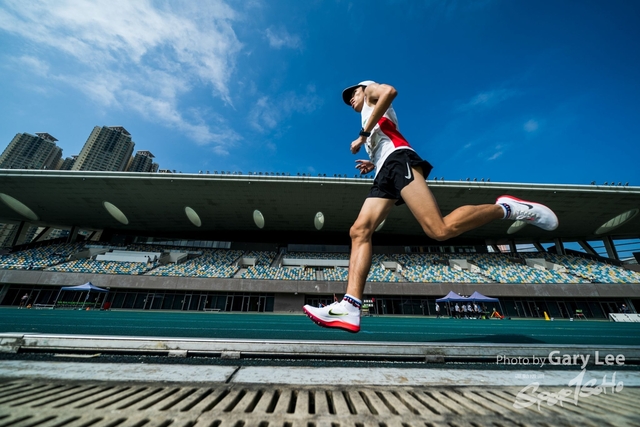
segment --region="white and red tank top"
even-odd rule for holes
[[[376,175],[389,155],[393,152],[400,149],[408,149],[413,150],[409,143],[398,130],[398,121],[394,110],[391,105],[373,129],[365,144],[365,148],[376,169],[375,175]],[[374,108],[368,105],[365,99],[361,113],[362,127],[364,128]]]

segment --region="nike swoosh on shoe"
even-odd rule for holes
[[[522,205],[526,206],[530,209],[533,209],[533,205],[525,203],[518,202],[514,202],[519,204]]]

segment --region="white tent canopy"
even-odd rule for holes
[[[89,291],[106,292],[110,292],[106,289],[100,288],[94,285],[90,282],[88,282],[82,285],[81,285],[66,287],[62,287],[61,290],[68,291]]]

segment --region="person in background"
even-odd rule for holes
[[[21,298],[19,306],[19,308],[23,308],[26,306],[29,299],[29,297],[28,293],[24,293],[26,294]]]

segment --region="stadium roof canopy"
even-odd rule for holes
[[[68,228],[72,226],[90,230],[108,230],[116,234],[205,240],[258,242],[348,244],[348,230],[355,219],[371,184],[371,179],[297,176],[178,174],[25,170],[0,170],[0,222],[26,221],[35,225]],[[640,187],[616,186],[553,185],[482,182],[429,181],[429,185],[445,215],[458,206],[491,203],[501,194],[510,194],[523,199],[538,201],[551,207],[558,215],[561,225],[552,233],[532,226],[515,229],[512,221],[496,221],[446,242],[452,245],[483,245],[489,242],[500,244],[512,240],[518,243],[551,242],[557,237],[568,241],[593,240],[608,236],[615,239],[640,237],[640,215],[635,215],[640,207]],[[407,207],[403,205],[392,210],[382,228],[375,236],[375,243],[389,245],[427,245],[440,244],[426,237]],[[253,220],[256,209],[263,215],[264,226],[260,229]],[[321,211],[324,225],[318,231],[316,217]]]

